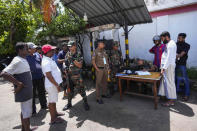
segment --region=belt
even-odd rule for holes
[[[104,69],[104,67],[97,67],[100,69]]]

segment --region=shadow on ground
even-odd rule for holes
[[[154,130],[161,131],[169,131],[170,129],[170,122],[169,111],[171,110],[181,114],[187,116],[191,117],[194,116],[193,110],[190,107],[183,103],[179,102],[171,109],[159,106],[158,110],[154,110],[153,105],[153,100],[139,97],[124,96],[124,99],[121,103],[119,99],[119,94],[117,93],[110,99],[104,99],[105,104],[101,105],[97,104],[95,101],[95,92],[88,96],[89,103],[91,107],[91,110],[87,112],[83,110],[83,101],[81,101],[74,105],[72,109],[70,110],[69,115],[70,118],[75,117],[73,116],[77,117],[77,127],[80,128],[86,120],[94,121],[94,122],[98,123],[107,127],[111,127],[117,129],[126,128],[132,130],[142,130],[146,129],[146,131],[150,131]]]
[[[67,126],[67,122],[65,120],[63,123],[59,124],[55,124],[50,126],[49,131],[65,131]]]
[[[124,95],[123,101],[119,101],[119,93],[116,93],[112,98],[108,99],[103,99],[105,104],[101,105],[97,104],[95,100],[95,91],[88,96],[88,100],[90,107],[90,111],[85,111],[83,107],[83,102],[82,100],[75,104],[68,112],[70,118],[76,117],[77,122],[76,126],[80,129],[83,125],[86,120],[94,122],[104,126],[116,129],[128,129],[132,131],[140,131],[144,130],[149,131],[170,131],[170,111],[172,111],[188,117],[191,117],[195,115],[192,109],[187,105],[183,102],[177,101],[174,107],[169,108],[160,106],[160,102],[156,111],[154,107],[153,99],[146,98],[128,95]],[[47,111],[41,110],[38,115],[31,120],[31,125],[35,126],[39,126],[45,124],[43,120],[46,116]],[[66,120],[64,123],[50,126],[49,131],[65,131],[67,126]],[[190,98],[189,102],[193,103],[196,98],[197,93],[195,91],[193,95],[192,93],[192,98]],[[91,83],[86,83],[87,90],[91,90],[93,86]],[[12,128],[19,129],[20,126]],[[96,129],[96,124],[95,127]]]

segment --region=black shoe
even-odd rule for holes
[[[89,103],[84,103],[84,108],[86,111],[90,110],[90,108],[88,104]]]
[[[63,96],[63,98],[61,99],[66,100],[67,98],[67,96]]]
[[[33,113],[32,111],[32,117],[35,117],[37,113],[36,112],[35,110]]]
[[[48,109],[48,106],[43,106],[45,107],[41,107],[41,109],[46,110]]]
[[[105,104],[104,103],[102,99],[98,100],[97,98],[96,102],[97,100],[97,103],[101,104]]]
[[[111,98],[111,96],[109,95],[102,95],[103,98]]]
[[[65,111],[71,108],[72,106],[72,104],[67,104],[63,109],[63,111]]]

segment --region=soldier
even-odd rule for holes
[[[74,95],[74,90],[75,88],[82,97],[83,97],[84,105],[85,110],[89,110],[89,106],[87,102],[87,98],[83,83],[83,80],[81,74],[83,59],[83,58],[79,52],[77,52],[77,47],[75,42],[73,41],[69,41],[68,45],[69,47],[69,53],[68,51],[65,57],[65,62],[68,69],[68,70],[67,78],[69,79],[70,78],[69,83],[70,92],[68,94],[68,103],[63,109],[64,111],[72,107],[72,103],[71,102]],[[69,76],[70,74],[70,77],[68,77]]]
[[[138,59],[133,59],[131,65],[130,66],[131,70],[139,71],[144,70],[152,72],[158,71],[158,70],[157,66],[153,65],[152,62],[141,59],[136,58]]]
[[[118,73],[119,72],[122,65],[122,58],[121,53],[118,49],[119,45],[118,41],[115,41],[113,46],[113,50],[111,51],[110,62],[111,73],[110,74],[111,82],[113,86],[113,89],[116,84],[117,86],[117,80],[115,76],[117,72]],[[113,94],[113,91],[112,92]]]
[[[92,57],[92,63],[96,71],[96,100],[99,104],[103,104],[103,100],[101,98],[100,91],[101,87],[103,89],[102,92],[103,95],[101,96],[104,98],[109,98],[109,96],[107,96],[107,84],[108,72],[109,66],[108,57],[104,48],[105,46],[103,41],[99,41],[98,44],[97,50],[96,48],[95,50]]]

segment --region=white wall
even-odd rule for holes
[[[156,0],[144,0],[148,9],[150,12],[158,10],[162,10],[164,9],[177,7],[191,4],[197,3],[197,0],[159,0],[155,3],[154,1]]]
[[[153,60],[153,55],[148,52],[149,50],[153,45],[152,37],[157,34],[159,34],[164,31],[169,31],[173,40],[177,41],[177,37],[178,33],[183,32],[187,34],[186,42],[188,42],[191,46],[191,48],[189,52],[188,65],[189,66],[197,66],[197,11],[193,11],[193,12],[184,13],[180,14],[165,16],[157,17],[158,18],[153,18],[153,22],[154,23],[137,25],[130,31],[129,36],[129,52],[130,58],[134,58],[135,57],[149,60]],[[122,28],[116,31],[109,30],[111,31],[105,31],[100,33],[100,38],[103,38],[104,35],[106,39],[111,39],[120,40],[120,41],[123,57],[125,57],[125,40],[123,35],[122,35],[124,32]],[[91,59],[89,52],[90,52],[90,48],[89,43],[84,43],[84,47],[86,47],[84,52],[85,52],[89,53],[84,56],[87,63],[90,63],[90,59]]]

